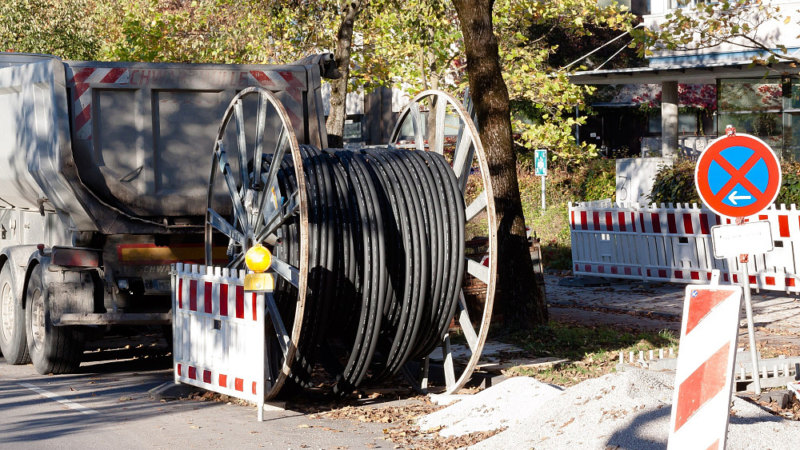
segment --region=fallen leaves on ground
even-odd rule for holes
[[[347,419],[359,422],[382,423],[394,425],[383,430],[386,439],[395,444],[394,448],[401,449],[434,450],[453,450],[473,445],[490,437],[502,431],[477,432],[457,437],[444,437],[439,434],[439,429],[422,431],[415,423],[418,418],[439,410],[445,407],[431,404],[426,401],[426,403],[415,403],[403,406],[379,407],[359,407],[349,406],[312,416],[312,418],[339,419]]]

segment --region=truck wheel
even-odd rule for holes
[[[42,270],[40,265],[33,269],[28,283],[26,293],[26,315],[27,343],[30,357],[35,368],[40,374],[58,374],[73,373],[78,369],[84,349],[85,339],[83,330],[77,327],[62,326],[58,327],[54,326],[51,320],[49,302],[43,294]]]
[[[25,328],[25,312],[14,290],[12,279],[10,262],[7,262],[0,271],[0,347],[7,363],[14,365],[27,364],[30,360],[27,346]]]

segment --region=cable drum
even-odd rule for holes
[[[425,391],[429,373],[442,369],[445,392],[457,390],[472,370],[470,361],[459,361],[450,342],[451,325],[455,322],[469,352],[479,354],[489,325],[480,324],[477,331],[461,289],[465,274],[488,282],[482,322],[493,301],[493,206],[473,122],[461,126],[453,155],[444,154],[444,131],[431,130],[443,151],[421,151],[417,141],[410,150],[398,144],[354,150],[317,148],[299,144],[286,120],[274,130],[257,128],[264,125],[265,102],[279,110],[267,92],[254,88],[235,97],[221,126],[210,179],[206,237],[207,264],[211,264],[214,246],[227,247],[228,267],[242,268],[244,250],[259,242],[273,251],[277,278],[274,296],[279,317],[271,317],[268,326],[268,378],[274,388],[268,391],[268,397],[274,397],[286,381],[296,387],[327,386],[333,395],[345,396],[364,383],[385,380],[402,371],[417,390]],[[243,136],[246,119],[237,117],[231,156],[223,152],[230,116],[241,113],[245,95],[257,95],[260,100],[255,140]],[[488,267],[464,255],[470,219],[484,220],[489,237]],[[441,346],[444,355],[439,364],[431,353]],[[228,203],[218,201],[220,190],[231,198]],[[467,118],[461,106],[455,103],[458,117]],[[415,123],[414,135],[419,142],[421,124]],[[329,377],[318,377],[317,368],[324,368]],[[419,121],[420,114],[400,113]],[[229,161],[238,162],[239,171]],[[442,111],[436,112],[437,125]],[[293,323],[288,329],[282,322]]]

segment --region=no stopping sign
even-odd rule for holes
[[[782,179],[778,158],[768,145],[756,137],[748,135],[735,135],[728,137],[722,137],[712,142],[700,156],[695,171],[695,182],[699,196],[709,209],[723,216],[732,217],[743,217],[755,215],[772,204],[778,195]]]

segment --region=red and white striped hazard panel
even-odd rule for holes
[[[735,356],[742,294],[741,287],[728,285],[703,286],[690,284],[686,289],[679,354],[670,424],[668,450],[724,450],[727,428],[729,419]]]
[[[175,265],[175,273],[173,289],[173,344],[175,381],[200,387],[212,391],[256,402],[263,406],[265,390],[265,375],[264,344],[265,340],[264,295],[244,291],[243,283],[244,273],[225,269],[179,263]]]

